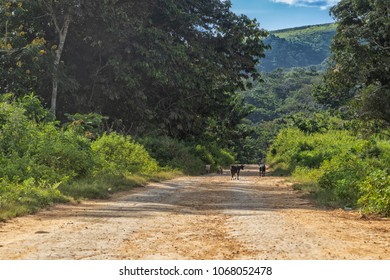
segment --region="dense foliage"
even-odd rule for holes
[[[0,93],[1,99],[0,128],[0,207],[10,209],[26,197],[27,208],[42,195],[42,207],[67,195],[75,197],[106,197],[111,191],[120,190],[131,182],[142,182],[165,172],[193,174],[204,172],[204,163],[212,164],[214,168],[232,163],[235,158],[230,150],[233,138],[238,138],[235,128],[249,111],[237,91],[245,88],[247,79],[257,80],[260,76],[255,68],[266,48],[262,40],[267,34],[256,21],[232,13],[230,1],[211,0],[187,0],[181,1],[165,0],[127,1],[109,0],[105,1],[83,0],[6,0],[0,2]]]
[[[112,0],[106,1],[78,0],[68,1],[34,0],[20,1],[2,1],[0,7],[0,93],[10,92],[21,96],[33,90],[48,103],[59,119],[64,120],[65,113],[88,113],[93,112],[108,116],[115,129],[122,129],[136,136],[150,134],[166,135],[179,139],[199,139],[210,124],[217,126],[214,138],[228,137],[223,133],[238,124],[234,119],[235,91],[244,87],[244,79],[248,77],[257,78],[259,74],[255,66],[263,55],[265,47],[262,40],[266,35],[257,22],[244,16],[238,16],[230,11],[231,1],[209,0],[195,0],[175,1],[171,0],[123,1]],[[224,121],[233,111],[232,120]]]
[[[147,137],[142,139],[142,143],[154,158],[158,159],[159,165],[182,170],[186,173],[194,175],[205,172],[204,164],[211,164],[213,171],[216,171],[218,167],[226,167],[233,163],[235,159],[234,155],[230,152],[224,149],[220,148],[214,143],[205,143],[201,144],[197,143],[187,143],[164,136],[162,137]]]
[[[353,117],[368,120],[380,120],[390,124],[390,91],[389,87],[390,81],[390,16],[390,2],[385,0],[343,0],[330,10],[338,22],[336,35],[332,44],[332,57],[333,65],[327,72],[324,85],[322,91],[318,94],[319,100],[328,105],[338,108],[347,104]]]
[[[99,198],[106,197],[115,190],[124,190],[133,186],[145,183],[149,179],[166,178],[163,172],[177,170],[176,174],[199,174],[203,172],[205,163],[228,165],[235,159],[230,153],[213,145],[208,147],[202,146],[186,146],[173,139],[167,137],[146,139],[142,141],[144,145],[137,143],[131,136],[124,136],[115,132],[108,133],[102,133],[100,127],[105,118],[95,114],[89,115],[68,115],[70,121],[62,125],[55,121],[51,113],[41,105],[39,98],[32,94],[18,98],[11,95],[2,95],[0,102],[0,219],[31,212],[55,202],[67,200],[71,197],[78,198]]]
[[[336,34],[328,33],[328,41],[334,35],[331,58],[324,76],[313,67],[304,69],[277,70],[263,75],[264,82],[245,92],[246,100],[255,107],[248,117],[249,121],[244,131],[254,133],[242,142],[253,148],[250,152],[264,156],[264,146],[267,150],[267,162],[273,166],[275,174],[291,174],[298,182],[296,187],[315,195],[322,203],[333,207],[358,208],[367,213],[374,213],[386,216],[390,215],[390,172],[388,165],[390,151],[388,106],[389,68],[389,2],[377,0],[343,0],[331,10],[337,21]],[[308,57],[302,54],[314,54],[316,36],[305,28],[276,32],[269,40],[279,41],[274,50],[284,52],[269,61],[277,65],[278,60],[287,59],[286,63],[304,63]],[[301,44],[307,35],[308,44],[296,51],[290,44]],[[263,66],[271,67],[266,62]],[[321,41],[317,49],[321,49]],[[293,54],[291,60],[288,54]],[[310,41],[311,35],[314,41]],[[313,49],[308,48],[309,44]]]
[[[296,125],[308,132],[313,132],[321,130],[325,121],[320,121],[326,117],[323,112],[324,108],[315,99],[312,94],[316,85],[321,82],[321,72],[317,71],[314,66],[309,68],[278,69],[270,73],[263,73],[263,82],[254,84],[253,88],[242,93],[245,97],[246,102],[252,106],[251,112],[246,119],[238,128],[241,137],[235,145],[238,156],[240,162],[258,162],[264,159],[270,145],[280,129],[286,126]]]

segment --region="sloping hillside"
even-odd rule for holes
[[[303,67],[313,65],[319,65],[330,56],[330,52],[329,48],[336,29],[336,24],[324,24],[320,25],[308,26],[272,31],[269,37],[265,38],[265,43],[271,45],[271,49],[266,52],[266,57],[261,60],[259,70],[268,72],[280,67],[282,68]]]

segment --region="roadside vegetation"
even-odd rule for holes
[[[330,129],[322,132],[308,133],[296,128],[286,128],[279,133],[275,142],[271,145],[268,158],[276,174],[291,174],[296,182],[295,188],[310,194],[323,204],[328,206],[349,209],[359,208],[364,212],[385,215],[390,215],[390,171],[388,167],[390,156],[390,143],[388,139],[384,139],[378,136],[373,136],[364,139],[346,130],[338,130]]]
[[[114,193],[145,185],[147,182],[168,179],[185,174],[197,175],[204,172],[204,163],[211,163],[215,165],[228,165],[234,161],[234,157],[228,152],[215,146],[188,145],[169,138],[145,138],[137,142],[130,136],[114,132],[108,133],[101,130],[103,117],[96,115],[86,115],[68,116],[71,121],[61,124],[53,119],[53,115],[43,107],[38,97],[31,94],[18,99],[9,94],[1,96],[0,105],[0,220],[35,212],[54,203],[93,198],[107,198]]]

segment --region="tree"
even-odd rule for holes
[[[332,58],[333,64],[325,76],[325,85],[318,95],[318,99],[324,103],[336,108],[350,103],[351,99],[356,106],[358,117],[366,119],[379,119],[390,123],[390,77],[390,2],[386,0],[342,0],[330,10],[338,23],[337,31],[332,44]]]
[[[52,88],[51,105],[50,109],[55,116],[56,113],[57,100],[58,90],[58,70],[64,46],[68,32],[69,26],[71,22],[72,16],[72,9],[74,9],[77,2],[73,1],[44,0],[43,0],[41,0],[43,7],[48,14],[54,26],[55,30],[58,35],[58,46],[55,51],[55,55],[53,64],[52,81]]]
[[[50,109],[54,115],[56,114],[59,79],[59,68],[66,40],[68,35],[68,31],[71,23],[75,23],[79,21],[82,15],[82,11],[81,7],[84,1],[82,0],[39,0],[40,7],[44,15],[48,16],[48,25],[54,27],[55,34],[57,34],[57,44],[53,44],[51,49],[54,53],[53,57],[52,78],[52,83],[51,104]],[[52,30],[48,30],[49,33]]]
[[[44,32],[38,20],[30,15],[36,7],[35,2],[20,1],[22,2],[10,1],[4,1],[0,3],[0,93],[7,93],[11,92],[17,95],[23,95],[35,90],[38,88],[39,81],[42,77],[47,59],[47,53],[45,48],[46,40],[44,36]]]
[[[44,91],[47,86],[48,79],[45,76],[47,72],[51,73],[51,81],[52,85],[51,94],[51,110],[55,115],[57,101],[59,78],[59,67],[70,23],[76,19],[79,14],[80,1],[76,0],[69,1],[61,0],[40,0],[36,1],[26,0],[24,1],[5,1],[0,6],[0,14],[2,25],[4,32],[2,43],[0,43],[1,62],[5,71],[3,86],[5,91],[12,91],[19,95],[26,94],[30,91]],[[55,35],[53,34],[58,34],[58,42]]]
[[[244,87],[243,79],[251,76],[260,77],[255,66],[264,52],[265,47],[262,41],[266,34],[257,23],[244,16],[238,16],[231,12],[229,1],[188,0],[184,1],[163,0],[135,1],[112,1],[103,2],[89,1],[82,2],[83,21],[69,31],[70,35],[64,57],[80,85],[80,90],[70,94],[75,103],[60,101],[61,110],[98,111],[113,118],[122,120],[123,125],[134,135],[154,132],[179,138],[197,137],[202,135],[209,123],[210,118],[222,120],[234,107],[234,95],[236,90]],[[68,52],[76,48],[76,52]]]

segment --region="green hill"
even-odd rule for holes
[[[332,23],[333,24],[327,24],[308,26],[272,31],[271,31],[269,36],[264,40],[266,44],[270,44],[272,49],[266,52],[266,57],[262,59],[258,70],[268,72],[278,68],[304,67],[314,65],[319,65],[330,56],[330,45],[336,29],[336,24]]]

